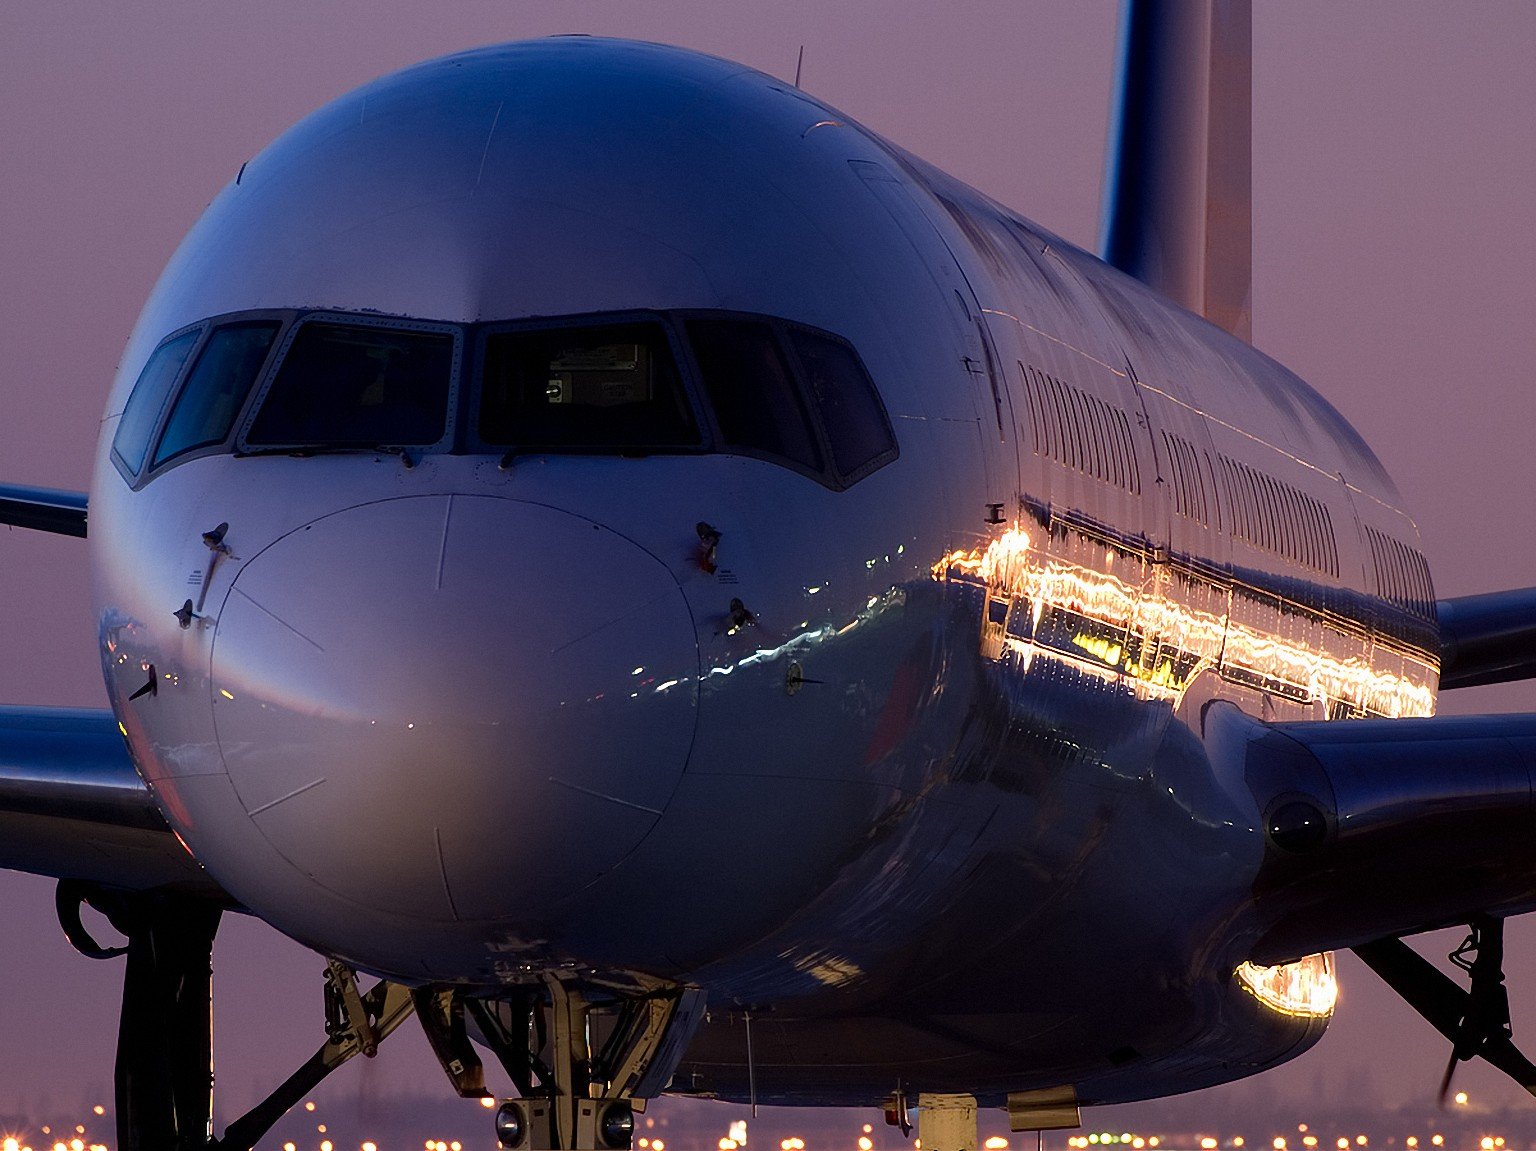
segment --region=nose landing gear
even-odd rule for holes
[[[497,1137],[513,1151],[625,1151],[631,1146],[635,1114],[666,1087],[704,1016],[704,991],[658,980],[583,981],[552,975],[539,984],[499,990],[495,999],[473,997],[457,987],[410,988],[384,980],[363,992],[351,967],[330,959],[324,989],[326,1043],[267,1097],[215,1137],[212,1120],[211,952],[223,905],[171,892],[117,892],[66,879],[57,887],[57,911],[68,938],[85,956],[100,959],[128,956],[116,1067],[118,1143],[127,1151],[247,1151],[331,1072],[357,1055],[374,1057],[384,1039],[415,1012],[452,1085],[463,1096],[487,1098],[483,1066],[471,1038],[493,1050],[522,1097],[502,1103],[497,1115]],[[85,928],[79,911],[88,902],[128,938],[125,946],[103,946]]]
[[[623,1151],[631,1146],[635,1114],[643,1112],[646,1100],[664,1090],[704,1014],[705,1000],[702,990],[658,982],[623,991],[574,983],[550,976],[541,987],[511,999],[464,1001],[469,1018],[513,1080],[523,1098],[503,1102],[496,1114],[496,1132],[501,1145],[514,1151]]]

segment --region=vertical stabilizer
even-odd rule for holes
[[[1251,0],[1123,0],[1117,98],[1110,133],[1101,223],[1101,254],[1105,260],[1245,340],[1251,340]]]

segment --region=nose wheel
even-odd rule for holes
[[[643,1112],[646,1100],[664,1090],[702,1018],[706,1001],[701,990],[662,983],[621,991],[551,977],[538,989],[514,998],[492,1001],[465,999],[467,1018],[515,1082],[522,1097],[502,1102],[495,1115],[496,1135],[502,1147],[517,1151],[624,1151],[632,1146],[635,1114]],[[451,1058],[444,1065],[452,1079]]]

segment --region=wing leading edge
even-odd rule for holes
[[[80,492],[0,484],[0,524],[27,528],[82,538],[87,536],[87,494]]]
[[[1437,612],[1441,636],[1441,659],[1440,686],[1442,690],[1500,683],[1536,677],[1536,587],[1493,592],[1438,601]]]
[[[0,867],[127,890],[172,890],[229,903],[227,895],[208,876],[171,831],[134,768],[112,712],[103,710],[0,707]]]

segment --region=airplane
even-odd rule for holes
[[[783,81],[655,46],[567,39],[489,50],[418,67],[325,109],[244,169],[168,269],[123,360],[90,495],[6,489],[9,522],[90,537],[112,714],[7,714],[6,864],[60,877],[60,916],[85,951],[81,900],[107,912],[130,938],[117,1110],[125,1146],[208,1145],[206,957],[220,910],[247,910],[333,958],[331,1035],[314,1064],[219,1143],[248,1146],[296,1087],[416,1011],[460,1091],[477,1092],[471,1030],[502,1059],[525,1097],[502,1110],[503,1133],[542,1146],[623,1146],[634,1106],[660,1089],[779,1102],[919,1103],[922,1120],[969,1096],[1043,1127],[1087,1104],[1166,1093],[1253,1072],[1305,1049],[1329,1015],[1327,948],[1359,945],[1413,996],[1422,972],[1394,941],[1426,926],[1471,921],[1481,941],[1468,1008],[1437,983],[1417,996],[1459,1040],[1508,1063],[1495,1001],[1499,918],[1529,906],[1524,719],[1424,721],[1439,686],[1526,675],[1528,592],[1440,605],[1389,480],[1335,412],[1278,364],[870,134]],[[1155,185],[1118,218],[1137,236],[1187,202]],[[722,378],[754,379],[776,402],[733,412]],[[1136,242],[1119,262],[1178,296]],[[971,945],[979,922],[1007,925],[985,949]],[[511,82],[526,106],[501,124]]]

